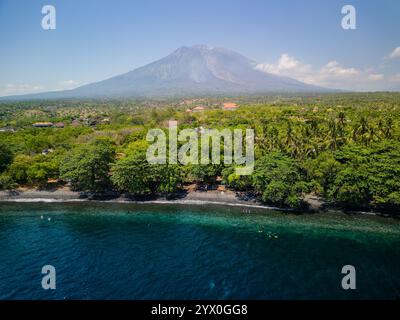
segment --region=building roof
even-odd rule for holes
[[[41,127],[48,127],[53,126],[53,123],[51,122],[37,122],[32,124],[34,125],[32,126]]]
[[[238,107],[236,103],[224,103],[223,106],[224,109],[234,109]]]
[[[194,108],[193,111],[196,111],[205,110],[205,107],[201,106],[198,106]]]

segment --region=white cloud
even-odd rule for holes
[[[72,80],[65,80],[67,81],[63,81],[62,84],[68,86],[73,86],[78,84],[76,81]]]
[[[60,82],[57,87],[53,88],[52,90],[58,91],[67,90],[73,89],[79,86],[80,84],[80,83],[74,80],[67,80]]]
[[[321,67],[317,68],[309,64],[304,63],[291,56],[284,52],[275,64],[257,64],[256,69],[266,72],[289,77],[311,84],[331,88],[353,90],[374,90],[377,84],[381,83],[385,78],[383,74],[374,72],[373,68],[364,70],[345,66],[334,60],[329,62]]]
[[[276,64],[257,64],[256,69],[269,73],[281,75],[286,75],[290,74],[293,78],[299,77],[303,77],[306,75],[312,74],[312,69],[311,65],[304,64],[292,57],[285,53],[280,56],[280,58]]]
[[[396,48],[387,56],[392,59],[399,58],[400,58],[400,46]]]
[[[352,77],[359,74],[359,71],[354,68],[346,68],[341,65],[336,61],[330,61],[332,62],[329,62],[320,70],[320,74],[326,77],[333,76],[331,77],[345,78]]]
[[[27,84],[22,84],[8,83],[0,88],[0,94],[3,95],[12,95],[30,93],[34,93],[42,90],[45,88],[41,85]]]
[[[57,86],[52,86],[48,85],[48,86],[32,84],[11,83],[5,84],[0,84],[0,96],[17,95],[36,93],[46,91],[51,91],[66,90],[73,89],[82,84],[74,80],[66,80],[58,83]]]
[[[73,80],[65,80],[60,83],[58,88],[55,89],[58,90],[65,90],[72,89],[78,86],[80,84],[77,81]]]

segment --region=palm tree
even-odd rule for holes
[[[371,125],[369,128],[369,129],[366,139],[367,144],[369,145],[376,140],[376,131],[374,127],[374,126]]]
[[[366,118],[367,117],[362,116],[359,123],[354,126],[353,129],[353,141],[357,141],[360,139],[365,145],[367,141],[366,137],[366,134],[369,130],[368,122]]]
[[[336,123],[333,119],[328,122],[328,134],[327,138],[328,142],[328,148],[330,148],[332,150],[336,150],[338,144],[337,143],[337,138],[338,134],[337,133],[337,128]]]
[[[387,138],[391,138],[393,134],[393,122],[392,117],[391,119],[390,117],[386,119],[385,128],[385,137]]]
[[[341,146],[345,144],[346,138],[346,117],[344,112],[342,111],[340,111],[338,115],[337,130],[338,128],[339,143]]]

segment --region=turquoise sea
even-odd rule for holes
[[[400,220],[381,217],[338,213],[320,214],[297,214],[272,210],[208,205],[176,205],[96,203],[83,202],[79,203],[0,203],[0,299],[400,299]],[[44,265],[53,265],[56,270],[56,290],[44,290],[41,285],[42,276],[41,270]],[[356,290],[343,290],[341,286],[343,276],[341,272],[343,265],[353,265],[356,270]]]

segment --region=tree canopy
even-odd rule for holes
[[[0,189],[11,189],[19,186],[44,187],[51,181],[56,181],[60,184],[69,183],[74,190],[89,192],[102,192],[112,190],[139,195],[167,194],[176,192],[186,184],[218,184],[222,182],[226,187],[238,192],[249,192],[265,203],[277,206],[303,208],[305,195],[312,193],[324,199],[329,204],[348,208],[377,209],[398,212],[400,205],[400,93],[345,93],[339,94],[312,96],[273,95],[265,97],[236,97],[235,102],[240,106],[234,111],[222,110],[221,105],[227,99],[219,97],[188,100],[148,101],[54,101],[49,106],[48,102],[30,101],[16,103],[8,102],[1,103],[0,116]],[[234,165],[215,164],[203,165],[173,165],[165,164],[151,165],[145,160],[145,153],[149,145],[146,139],[147,130],[157,128],[166,130],[169,120],[177,120],[179,129],[192,128],[198,131],[205,129],[242,129],[251,128],[255,130],[255,170],[250,176],[237,176]],[[38,121],[64,122],[65,127],[35,128],[31,124]],[[206,109],[200,112],[185,112],[200,102]]]

